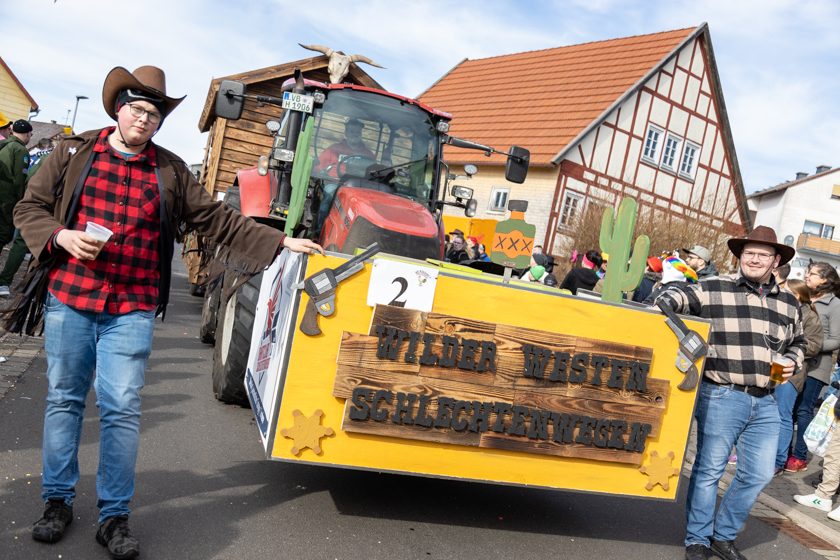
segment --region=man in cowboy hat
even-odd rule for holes
[[[699,560],[711,557],[712,553],[725,560],[740,560],[744,558],[734,543],[758,495],[773,477],[779,426],[778,406],[772,396],[775,385],[770,379],[770,368],[774,355],[782,355],[790,360],[783,377],[789,377],[802,366],[805,344],[798,302],[790,292],[779,289],[771,271],[791,260],[795,253],[793,248],[777,242],[775,230],[759,225],[745,237],[728,239],[728,248],[739,260],[739,273],[732,276],[703,278],[699,283],[664,292],[659,297],[676,311],[711,319],[710,345],[695,411],[697,423],[697,452],[691,475],[687,499],[686,560]],[[724,472],[731,449],[737,443],[738,471],[715,514],[718,483]]]
[[[29,281],[34,283],[38,270],[47,283],[46,303],[36,300],[19,307],[25,317],[17,316],[17,330],[24,321],[33,330],[43,303],[48,386],[43,445],[42,497],[46,503],[45,515],[33,525],[33,539],[49,543],[58,542],[73,519],[72,509],[79,473],[78,452],[86,395],[94,382],[100,419],[100,461],[97,478],[99,525],[96,538],[117,559],[135,558],[140,546],[128,528],[129,504],[134,492],[135,465],[139,440],[140,392],[151,347],[155,315],[164,315],[168,300],[174,242],[186,229],[193,229],[227,247],[239,273],[255,274],[271,263],[282,248],[308,253],[324,251],[310,240],[287,237],[277,230],[257,224],[216,201],[198,184],[182,159],[151,141],[165,119],[184,99],[167,95],[164,71],[150,65],[131,72],[119,66],[110,71],[103,84],[104,110],[117,124],[63,139],[28,185],[27,193],[15,210],[15,221],[34,257]],[[86,224],[97,223],[113,232],[107,242],[85,233]]]

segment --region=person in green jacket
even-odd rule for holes
[[[12,213],[15,205],[23,196],[30,158],[27,145],[32,135],[32,125],[27,121],[22,119],[14,122],[12,126],[12,134],[0,143],[0,250],[12,240],[14,232]]]
[[[23,238],[19,231],[15,228],[14,237],[6,261],[0,274],[0,297],[6,297],[11,295],[10,288],[15,275],[26,257],[29,251]],[[48,149],[42,150],[33,155],[31,160],[31,164],[27,172],[26,184],[27,185],[54,147],[50,141]]]
[[[12,131],[8,138],[0,141],[0,251],[8,243],[14,239],[15,229],[12,216],[14,207],[22,197],[24,192],[30,160],[30,156],[27,147],[32,135],[32,125],[27,121],[22,119],[14,122],[11,127]],[[22,261],[26,251],[24,245],[22,254],[18,246],[17,251],[10,251],[10,259],[13,253],[18,262],[15,271]],[[10,279],[5,282],[0,282],[0,296],[4,297],[10,295],[8,286]]]

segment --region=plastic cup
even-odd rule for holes
[[[777,354],[773,356],[771,364],[770,378],[771,382],[778,386],[788,380],[783,376],[784,372],[784,368],[792,364],[792,360],[782,355]]]
[[[95,239],[103,244],[108,241],[113,234],[111,230],[94,222],[87,222],[85,232]]]
[[[94,258],[98,257],[99,252],[114,233],[111,230],[101,225],[94,222],[87,222],[85,232],[96,240],[98,247],[97,254]]]

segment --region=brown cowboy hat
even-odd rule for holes
[[[736,238],[732,238],[727,241],[727,245],[732,253],[739,259],[744,246],[748,243],[754,243],[766,245],[772,247],[781,257],[779,266],[787,263],[793,258],[796,252],[794,248],[784,244],[778,243],[775,230],[766,226],[756,226],[746,237]]]
[[[165,106],[164,118],[181,103],[186,96],[175,98],[167,96],[166,92],[165,73],[160,69],[153,66],[141,66],[132,73],[125,68],[119,66],[112,69],[107,75],[103,85],[103,104],[106,112],[112,119],[117,120],[115,106],[117,95],[125,89],[139,90],[152,96],[163,98]]]

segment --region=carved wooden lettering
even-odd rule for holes
[[[605,461],[640,464],[647,440],[658,436],[670,389],[668,381],[649,378],[652,349],[490,323],[387,306],[376,306],[369,334],[343,333],[333,396],[346,399],[344,431],[427,441]]]

